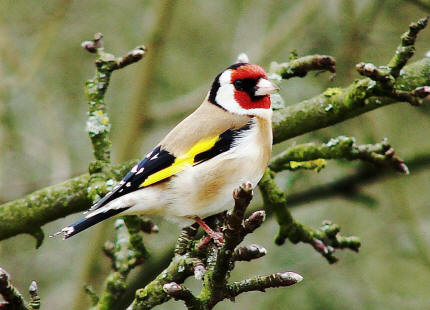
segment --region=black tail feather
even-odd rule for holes
[[[70,225],[62,229],[61,233],[62,232],[65,240],[100,222],[104,220],[120,213],[129,208],[127,207],[119,209],[111,209],[104,211],[106,212],[101,212],[90,217],[86,217],[81,219]]]

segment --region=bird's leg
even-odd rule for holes
[[[206,233],[207,235],[203,240],[199,246],[199,248],[203,247],[204,246],[212,239],[213,239],[215,243],[219,246],[223,245],[224,240],[223,236],[224,237],[222,232],[217,232],[211,229],[200,217],[196,216],[192,217],[192,219],[198,223]]]

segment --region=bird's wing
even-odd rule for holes
[[[235,141],[242,133],[250,128],[250,122],[244,126],[238,129],[229,129],[218,135],[202,139],[193,145],[185,152],[177,157],[159,145],[141,161],[135,166],[131,170],[113,190],[107,194],[87,211],[90,212],[100,208],[115,199],[119,197],[137,190],[166,180],[189,167],[199,164],[231,149]]]

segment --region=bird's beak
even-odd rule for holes
[[[280,88],[276,85],[270,81],[264,78],[260,78],[260,79],[256,85],[255,88],[255,96],[263,96],[271,94],[276,92],[279,91]]]

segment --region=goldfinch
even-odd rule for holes
[[[222,241],[222,237],[210,229],[201,219],[221,212],[233,205],[232,191],[243,183],[249,181],[254,188],[261,178],[270,158],[272,146],[271,107],[270,94],[280,90],[277,86],[268,80],[265,71],[259,66],[246,63],[237,63],[227,68],[216,77],[203,103],[190,115],[181,122],[141,161],[131,169],[118,185],[90,208],[84,218],[64,228],[60,231],[66,239],[112,216],[133,214],[156,215],[195,221],[216,241]]]

